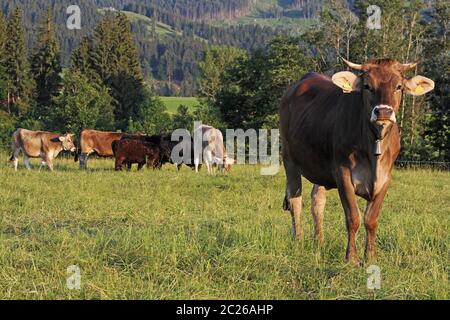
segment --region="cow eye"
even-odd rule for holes
[[[403,87],[400,83],[397,87],[397,91],[399,91],[403,89]]]
[[[364,89],[371,91],[372,91],[372,89],[370,85],[369,84],[365,84],[364,87]]]

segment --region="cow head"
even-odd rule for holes
[[[73,134],[66,134],[62,136],[61,136],[58,138],[59,140],[62,144],[63,150],[68,151],[74,152],[77,150],[72,138],[73,138]]]
[[[336,73],[332,79],[333,83],[342,89],[344,93],[361,92],[365,107],[370,121],[386,129],[391,127],[397,121],[396,116],[400,106],[403,92],[416,96],[424,95],[434,89],[434,81],[422,76],[416,76],[410,79],[405,78],[404,73],[409,70],[415,68],[417,64],[402,64],[397,61],[389,59],[384,59],[372,60],[364,64],[355,64],[343,59],[346,64],[351,68],[362,72],[360,76],[348,71]],[[381,130],[386,132],[388,130]]]
[[[230,172],[232,168],[232,167],[236,162],[237,161],[233,159],[228,157],[229,156],[225,156],[223,160],[224,168],[227,172]]]

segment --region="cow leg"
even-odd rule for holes
[[[146,162],[140,162],[142,163],[138,163],[138,169],[137,170],[139,171],[145,166]]]
[[[13,149],[13,155],[12,155],[10,160],[12,161],[14,168],[15,171],[19,170],[18,169],[18,164],[19,162],[18,157],[20,153],[20,149],[19,148],[17,149]]]
[[[375,259],[377,255],[375,239],[376,239],[376,233],[378,225],[378,219],[380,214],[381,206],[385,197],[388,188],[388,184],[386,184],[381,191],[381,192],[374,197],[373,201],[368,202],[365,213],[365,222],[366,233],[365,254],[365,259],[370,260]]]
[[[296,240],[301,240],[301,222],[302,200],[302,182],[301,175],[299,171],[290,161],[285,159],[284,163],[286,171],[287,182],[286,189],[286,193],[284,203],[284,209],[291,211],[292,221],[292,226],[293,234]]]
[[[46,162],[43,160],[42,159],[40,166],[39,167],[39,171],[41,171],[43,167],[47,166],[46,165]]]
[[[18,165],[19,161],[18,158],[14,158],[13,160],[14,170],[17,171],[18,171]]]
[[[30,159],[25,153],[24,156],[24,164],[27,170],[31,170],[30,163]]]
[[[46,162],[48,167],[50,171],[53,171],[54,170],[53,165],[53,163],[51,159],[46,159]]]
[[[195,155],[194,160],[194,165],[196,174],[197,173],[199,173],[200,159],[198,155]]]
[[[205,162],[205,163],[207,167],[208,174],[213,174],[213,164],[208,162]]]
[[[351,262],[356,264],[359,262],[356,245],[356,237],[358,230],[360,226],[360,213],[358,208],[357,201],[354,188],[351,181],[351,174],[349,169],[342,169],[340,173],[340,177],[338,179],[338,189],[342,205],[344,210],[346,221],[346,225],[348,236],[348,242],[346,254],[346,261]]]
[[[324,238],[323,231],[323,224],[324,212],[326,201],[326,189],[323,187],[318,185],[314,185],[312,190],[311,197],[311,212],[314,219],[315,238],[318,243],[323,242]]]
[[[132,163],[131,162],[127,162],[126,164],[127,166],[127,170],[130,171],[131,171],[132,167]]]
[[[80,164],[80,169],[87,169],[87,166],[88,156],[90,156],[86,153],[81,153],[79,158]]]

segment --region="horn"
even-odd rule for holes
[[[359,64],[356,64],[349,61],[341,57],[342,60],[351,68],[357,70],[363,70],[363,65]]]
[[[402,71],[407,71],[415,68],[418,64],[418,62],[414,63],[412,63],[402,64],[401,67]]]

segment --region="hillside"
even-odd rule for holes
[[[137,13],[124,10],[119,11],[124,13],[132,24],[141,23],[148,27],[146,31],[151,32],[154,25],[153,19]],[[169,25],[157,21],[155,25],[156,33],[161,36],[173,36],[173,37],[182,35],[178,32],[177,32]],[[99,8],[98,11],[102,16],[108,13],[113,13],[118,11],[110,8]]]
[[[30,53],[36,44],[36,34],[42,18],[48,10],[52,9],[62,53],[62,62],[65,68],[69,66],[71,53],[78,45],[84,36],[91,36],[99,20],[105,15],[120,11],[126,14],[130,20],[140,54],[141,64],[146,78],[151,79],[158,94],[191,96],[196,94],[198,73],[197,64],[202,58],[206,45],[225,45],[237,47],[250,51],[265,46],[275,35],[300,33],[313,23],[313,19],[321,1],[305,0],[96,0],[82,0],[78,1],[82,14],[82,29],[73,31],[65,27],[67,17],[66,8],[73,3],[69,0],[38,0],[34,1],[20,0],[0,0],[0,8],[7,16],[17,5],[22,8],[26,34],[26,42]]]

